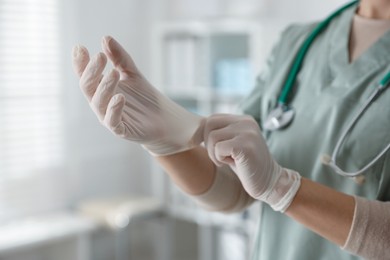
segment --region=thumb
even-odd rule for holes
[[[129,74],[133,74],[138,71],[134,62],[131,57],[125,50],[115,39],[110,36],[105,36],[102,40],[102,48],[104,52],[110,60],[111,60],[115,67],[117,69],[121,72]]]

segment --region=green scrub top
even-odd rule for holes
[[[340,176],[321,163],[320,158],[323,153],[331,155],[338,139],[356,112],[364,103],[382,78],[390,69],[390,30],[354,62],[349,63],[348,52],[349,33],[356,8],[350,8],[332,21],[324,32],[316,38],[306,56],[296,82],[295,94],[291,103],[296,112],[294,120],[287,128],[273,132],[264,132],[270,150],[277,162],[284,167],[298,171],[302,176],[342,192],[375,200],[390,201],[390,153],[388,152],[372,167],[365,172],[366,183],[360,185],[351,179]],[[253,258],[255,260],[348,260],[361,258],[352,255],[306,228],[283,214],[274,211],[266,204],[263,208]],[[291,26],[284,31],[279,42],[275,47],[264,71],[258,78],[258,83],[251,94],[245,101],[242,108],[244,113],[253,116],[261,126],[271,109],[275,107],[279,93],[288,73],[293,60],[302,43],[317,24]],[[390,87],[372,104],[359,120],[341,148],[337,158],[338,165],[345,171],[355,171],[365,166],[390,142]]]

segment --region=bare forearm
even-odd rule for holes
[[[156,157],[156,159],[165,170],[175,184],[179,186],[183,191],[191,195],[197,195],[206,192],[211,186],[214,180],[216,172],[216,167],[209,158],[207,152],[204,148],[199,146],[191,150],[176,154],[173,155]]]
[[[343,246],[348,236],[352,223],[354,213],[355,201],[353,197],[307,179],[302,178],[301,186],[294,200],[286,212],[286,214],[318,234],[340,246]]]
[[[333,242],[341,246],[345,244],[352,222],[355,202],[353,197],[342,193],[320,184],[303,178],[301,186],[294,200],[286,212],[286,214],[315,232]],[[216,167],[209,158],[206,150],[201,146],[191,150],[173,155],[157,157],[158,161],[176,185],[177,185],[185,192],[191,195],[197,195],[205,192],[212,186],[216,172]]]
[[[161,165],[166,171],[174,183],[186,193],[190,195],[197,202],[199,206],[211,211],[217,211],[227,213],[239,212],[248,207],[254,200],[244,189],[238,178],[231,169],[227,166],[217,168],[213,162],[209,158],[207,151],[201,146],[191,150],[173,155],[160,157],[156,158]]]

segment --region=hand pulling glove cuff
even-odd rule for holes
[[[292,202],[300,186],[300,176],[297,172],[283,168],[274,160],[268,149],[266,141],[262,135],[259,125],[252,117],[223,114],[216,114],[205,119],[205,125],[204,138],[209,156],[216,165],[227,164],[237,175],[241,182],[243,187],[250,196],[258,200],[266,202],[275,210],[284,212]]]

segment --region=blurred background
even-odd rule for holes
[[[114,137],[98,122],[81,93],[71,65],[71,49],[76,44],[85,45],[93,55],[99,51],[102,35],[112,35],[127,49],[144,75],[159,89],[190,110],[203,115],[219,112],[235,113],[240,102],[255,84],[255,78],[261,69],[270,50],[282,29],[292,22],[304,22],[321,19],[345,1],[341,0],[314,1],[307,0],[95,0],[0,0],[0,260],[70,259],[85,260],[129,259],[146,260],[158,259],[167,260],[237,260],[249,258],[260,213],[260,205],[255,205],[243,213],[230,215],[206,212],[199,208],[169,181],[164,173],[140,146]]]

